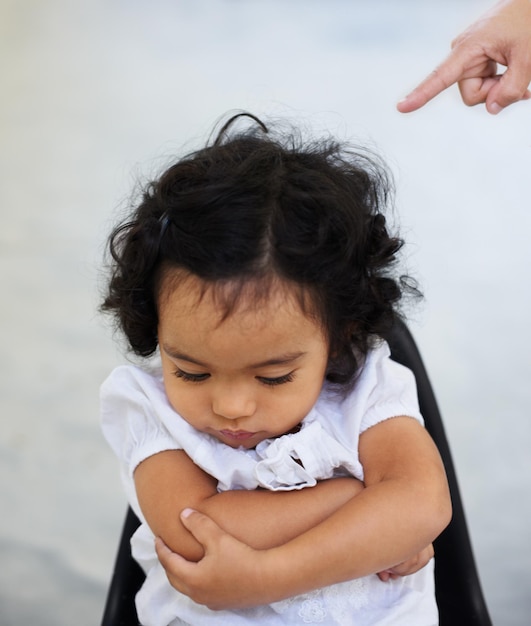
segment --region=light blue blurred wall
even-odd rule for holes
[[[303,121],[310,127],[375,144],[388,159],[397,177],[397,210],[408,247],[408,266],[419,278],[427,298],[410,322],[434,381],[455,456],[479,566],[495,623],[505,626],[529,624],[531,555],[530,364],[530,208],[528,184],[531,161],[531,103],[518,105],[496,117],[461,105],[456,87],[414,115],[400,116],[394,104],[448,52],[450,39],[491,3],[480,1],[243,0],[137,1],[4,0],[0,5],[0,216],[0,344],[1,348],[0,515],[0,624],[94,625],[99,619],[125,505],[114,460],[99,434],[97,396],[99,383],[120,359],[109,332],[96,313],[103,240],[139,173],[152,174],[177,148],[198,146],[222,113],[235,108]]]

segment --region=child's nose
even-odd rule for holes
[[[248,417],[254,414],[256,409],[256,403],[252,395],[241,388],[231,387],[218,391],[213,398],[212,403],[212,409],[215,414],[228,419],[236,419],[244,417]]]

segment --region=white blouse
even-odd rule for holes
[[[171,587],[156,557],[153,536],[141,512],[135,492],[133,473],[138,464],[150,456],[164,450],[183,449],[196,465],[218,480],[218,491],[264,488],[271,490],[289,490],[310,487],[320,480],[349,474],[363,481],[363,469],[358,456],[358,437],[368,428],[384,420],[397,416],[409,416],[423,422],[419,411],[414,377],[408,369],[391,360],[387,344],[383,342],[369,353],[352,391],[345,397],[325,385],[315,405],[302,422],[299,431],[261,442],[255,449],[233,448],[208,435],[195,430],[171,407],[165,394],[160,366],[147,371],[134,366],[122,366],[114,370],[102,386],[101,395],[102,428],[105,436],[120,462],[122,477],[129,502],[142,523],[132,540],[133,555],[146,572],[146,581],[137,597],[137,609],[141,623],[147,626],[174,626],[178,624],[209,625],[267,624],[272,625],[298,624],[428,626],[438,624],[433,577],[433,560],[416,574],[383,583],[374,575],[335,585],[280,602],[250,609],[233,611],[213,611],[194,602]]]

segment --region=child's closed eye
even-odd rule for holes
[[[257,376],[256,378],[262,383],[269,386],[274,386],[281,385],[287,383],[292,382],[294,378],[294,372],[292,371],[287,374],[277,377],[269,377]]]
[[[210,373],[204,373],[196,374],[190,373],[178,368],[174,373],[175,376],[187,382],[193,382],[197,383],[202,382],[206,380],[210,377]]]
[[[173,373],[176,377],[186,382],[198,383],[203,382],[211,377],[209,373],[191,373],[179,368]],[[294,372],[290,372],[287,374],[276,377],[257,376],[256,379],[261,383],[267,386],[276,386],[292,382],[294,378]]]

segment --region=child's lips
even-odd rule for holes
[[[246,431],[240,430],[236,431],[228,430],[220,430],[220,434],[229,439],[236,441],[241,441],[249,439],[257,433]]]

